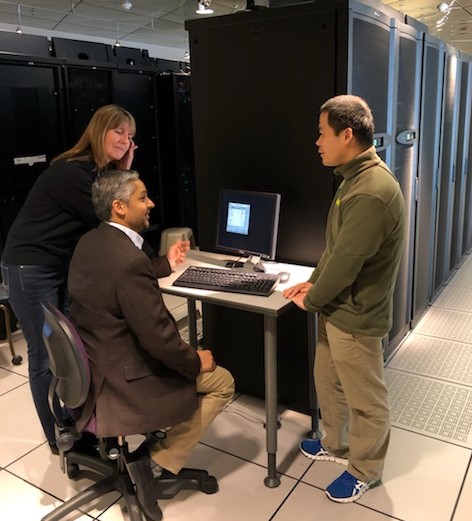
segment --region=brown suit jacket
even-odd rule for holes
[[[165,306],[150,258],[135,246],[124,232],[102,222],[99,227],[85,234],[78,243],[71,261],[69,274],[70,316],[84,342],[90,361],[92,379],[91,390],[78,421],[78,428],[82,430],[95,410],[98,436],[112,436],[143,433],[171,426],[188,419],[198,406],[195,379],[200,370],[200,360],[194,349],[181,340],[174,320]],[[162,259],[160,276],[171,274],[167,259]]]

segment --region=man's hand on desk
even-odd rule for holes
[[[306,309],[303,303],[306,294],[313,285],[311,282],[302,282],[304,283],[299,283],[291,287],[284,290],[283,292],[283,296],[288,299],[292,300],[298,307],[306,311]]]
[[[201,366],[200,372],[213,372],[216,367],[216,363],[214,359],[211,351],[207,349],[200,349],[196,351],[200,358]]]
[[[166,256],[172,269],[174,269],[178,265],[184,262],[187,253],[190,248],[190,241],[179,240],[170,247],[166,254]]]

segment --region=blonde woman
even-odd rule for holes
[[[73,147],[52,160],[50,165],[37,179],[9,232],[3,253],[1,266],[3,283],[9,292],[9,301],[19,321],[28,346],[29,380],[36,409],[52,452],[57,453],[54,431],[54,420],[48,405],[48,390],[51,379],[47,353],[42,338],[43,315],[40,302],[51,302],[63,311],[67,306],[67,279],[69,262],[77,242],[84,233],[97,226],[99,222],[92,205],[91,188],[97,176],[111,167],[123,169],[130,169],[136,147],[133,141],[136,129],[135,120],[129,112],[116,105],[106,105],[97,110],[79,140]]]

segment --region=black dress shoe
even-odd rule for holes
[[[154,477],[150,466],[149,457],[144,455],[138,459],[127,461],[126,466],[129,474],[136,488],[136,496],[142,510],[149,519],[153,521],[160,521],[162,518],[162,512],[157,502],[157,485],[159,480]]]

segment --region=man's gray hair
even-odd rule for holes
[[[130,198],[135,189],[133,181],[139,179],[139,173],[134,170],[109,170],[99,175],[92,186],[92,200],[95,211],[98,217],[102,221],[109,221],[111,217],[112,207],[113,200],[119,200],[125,203],[129,203]]]

